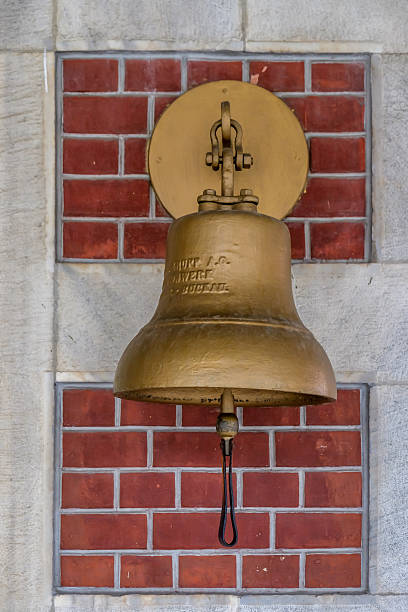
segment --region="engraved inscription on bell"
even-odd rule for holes
[[[172,295],[183,295],[220,294],[229,293],[229,289],[226,281],[222,279],[222,269],[231,263],[225,255],[210,255],[200,257],[194,256],[173,261],[171,267],[166,271],[164,281],[169,290]]]

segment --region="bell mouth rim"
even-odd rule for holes
[[[219,405],[221,396],[224,390],[231,387],[220,387],[199,388],[193,387],[170,387],[120,390],[122,389],[114,389],[114,395],[119,398],[132,401],[139,401],[156,403],[183,404],[210,406]],[[323,391],[327,394],[294,391],[278,389],[255,389],[231,388],[236,406],[256,406],[261,407],[294,406],[303,406],[330,403],[336,401],[337,397],[336,390],[327,389]]]

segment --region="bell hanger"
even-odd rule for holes
[[[226,134],[224,113],[224,131],[217,126],[222,120],[223,113],[220,109],[223,102],[229,102],[232,122],[239,122],[241,130],[236,139],[237,147],[245,138],[246,157],[243,151],[238,155],[235,178],[235,191],[240,194],[241,189],[249,189],[259,197],[258,212],[281,220],[288,215],[304,192],[308,170],[308,147],[301,127],[292,110],[276,96],[261,87],[240,81],[224,80],[209,83],[195,87],[177,98],[164,112],[158,121],[151,137],[148,154],[148,166],[152,185],[159,200],[173,219],[196,211],[195,196],[206,190],[219,190],[219,177],[214,170],[218,168],[216,154],[217,144],[214,132]],[[208,155],[208,141],[209,129],[211,150]],[[251,168],[249,173],[240,171]]]

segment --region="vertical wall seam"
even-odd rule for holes
[[[300,553],[299,560],[299,588],[304,590],[305,586],[305,573],[306,557],[306,553]]]
[[[248,19],[248,13],[247,0],[241,0],[241,30],[243,50],[245,53],[247,46],[247,41]]]
[[[299,470],[298,474],[299,484],[299,508],[300,508],[304,509],[305,505],[305,470]]]
[[[366,217],[365,242],[365,257],[366,261],[372,261],[373,249],[372,242],[373,234],[372,219],[373,215],[372,204],[372,173],[373,161],[372,138],[372,92],[371,83],[372,67],[371,56],[369,56],[366,64],[364,77],[365,81],[365,115],[364,119],[366,150]]]
[[[120,586],[120,573],[121,557],[119,553],[114,554],[114,588],[119,590]]]

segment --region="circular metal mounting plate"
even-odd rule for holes
[[[221,170],[215,171],[205,164],[206,153],[211,150],[209,134],[211,126],[221,116],[221,101],[229,100],[231,107],[231,117],[239,122],[243,129],[243,149],[254,157],[254,163],[250,169],[235,172],[235,194],[239,194],[240,188],[250,188],[259,198],[258,212],[282,219],[291,211],[304,190],[308,169],[308,148],[301,126],[291,110],[277,97],[263,88],[245,82],[224,80],[201,85],[183,94],[170,105],[159,120],[151,138],[148,157],[149,172],[154,190],[159,200],[172,217],[177,218],[197,211],[197,197],[206,189],[214,189],[220,194]]]

